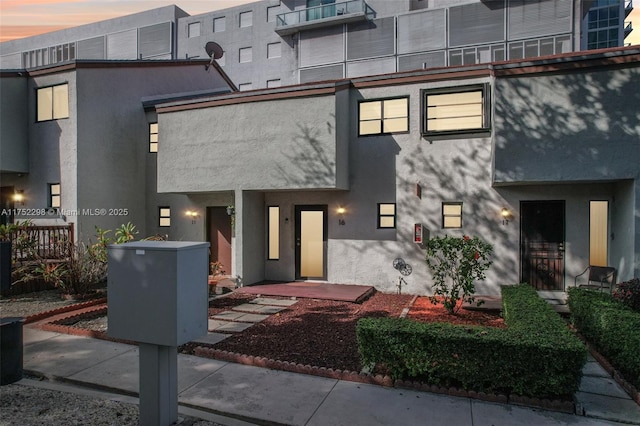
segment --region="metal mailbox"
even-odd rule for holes
[[[109,245],[108,250],[108,336],[155,345],[176,347],[207,334],[208,300],[208,242],[148,241],[140,241],[123,244]]]

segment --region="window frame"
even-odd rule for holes
[[[463,201],[442,201],[441,205],[442,229],[461,229],[463,226]],[[460,206],[460,215],[445,215],[445,206]],[[446,226],[446,217],[459,217],[460,221],[460,226]]]
[[[267,208],[267,222],[268,226],[267,235],[267,260],[280,260],[280,210],[281,210],[279,205],[268,205]],[[271,246],[272,242],[276,243],[278,247],[273,248],[276,253],[273,253]],[[271,229],[274,221],[277,229]],[[275,217],[271,216],[275,214]]]
[[[158,138],[159,134],[158,127],[158,123],[156,122],[150,122],[148,126],[149,130],[149,152],[152,153],[157,153],[158,151]],[[154,132],[153,133],[152,126],[156,125],[156,131]],[[152,140],[154,135],[156,140],[154,141]],[[152,146],[155,146],[155,150],[152,149]]]
[[[61,185],[58,181],[54,183],[48,183],[48,194],[47,207],[50,208],[57,209],[61,208]],[[54,203],[54,197],[57,197],[57,203]],[[54,191],[54,187],[57,187],[57,191]]]
[[[403,96],[390,97],[371,99],[365,99],[358,101],[358,120],[357,124],[358,132],[358,137],[377,136],[395,134],[406,134],[410,133],[410,95],[405,95]],[[384,101],[395,101],[401,99],[406,99],[406,119],[407,131],[387,132],[384,131],[384,124],[385,120],[384,113]],[[363,120],[361,118],[361,105],[367,103],[374,103],[376,102],[380,102],[381,111],[381,115],[380,119],[364,120],[367,122],[380,121],[380,133],[361,133],[360,126]],[[405,118],[403,117],[392,117],[395,118]]]
[[[396,229],[397,225],[397,203],[377,203],[377,229]],[[393,214],[381,214],[381,206],[393,206]],[[382,226],[382,218],[388,218],[393,217],[393,226]]]
[[[491,109],[490,86],[489,82],[480,84],[468,85],[463,86],[426,89],[421,89],[421,132],[423,136],[459,135],[472,134],[487,133],[491,131]],[[445,130],[428,130],[428,97],[434,95],[441,95],[477,92],[480,91],[482,96],[482,127]]]
[[[167,228],[171,227],[171,210],[170,206],[158,206],[158,227],[161,228]],[[168,225],[163,225],[162,223],[163,219],[168,219],[169,223]],[[167,209],[168,211],[168,215],[163,215],[162,213],[163,209]]]
[[[70,114],[69,95],[69,84],[70,83],[66,82],[40,87],[35,88],[36,92],[36,96],[35,109],[36,107],[35,116],[37,123],[69,118]],[[65,115],[59,116],[56,115],[56,106],[55,87],[61,87],[66,85],[66,108]],[[51,116],[46,118],[40,118],[40,109],[41,91],[43,94],[45,90],[51,90],[50,99],[50,108]]]

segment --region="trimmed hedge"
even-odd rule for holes
[[[508,328],[504,330],[489,327],[461,326],[443,323],[422,323],[408,319],[388,318],[363,318],[358,322],[357,331],[359,350],[364,364],[381,364],[386,367],[393,378],[412,378],[442,386],[458,386],[468,390],[538,397],[563,397],[571,395],[578,389],[583,366],[586,361],[586,349],[576,336],[572,334],[558,314],[527,285],[504,286],[502,290],[505,319]]]
[[[568,302],[574,324],[581,334],[623,374],[626,379],[636,387],[640,389],[640,313],[632,310],[608,294],[585,289],[570,288]]]

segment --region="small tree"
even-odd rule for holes
[[[426,263],[432,273],[434,282],[432,286],[433,294],[430,298],[433,304],[439,303],[438,296],[442,297],[442,302],[446,310],[454,315],[459,310],[458,302],[461,298],[465,302],[474,303],[475,286],[473,281],[485,279],[485,272],[492,263],[490,257],[493,251],[493,246],[477,237],[470,238],[469,236],[453,237],[444,235],[444,237],[436,237],[429,239],[426,245]]]

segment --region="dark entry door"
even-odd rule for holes
[[[538,290],[564,290],[565,201],[521,201],[521,263],[522,267],[521,280],[528,283]]]
[[[326,279],[327,230],[327,205],[312,205],[308,206],[295,206],[296,222],[296,229],[295,233],[296,245],[295,255],[296,271],[296,279]]]
[[[207,226],[208,240],[211,244],[210,249],[210,261],[217,261],[221,263],[226,274],[232,274],[231,267],[232,258],[231,249],[232,233],[231,218],[227,213],[226,207],[207,207]]]

